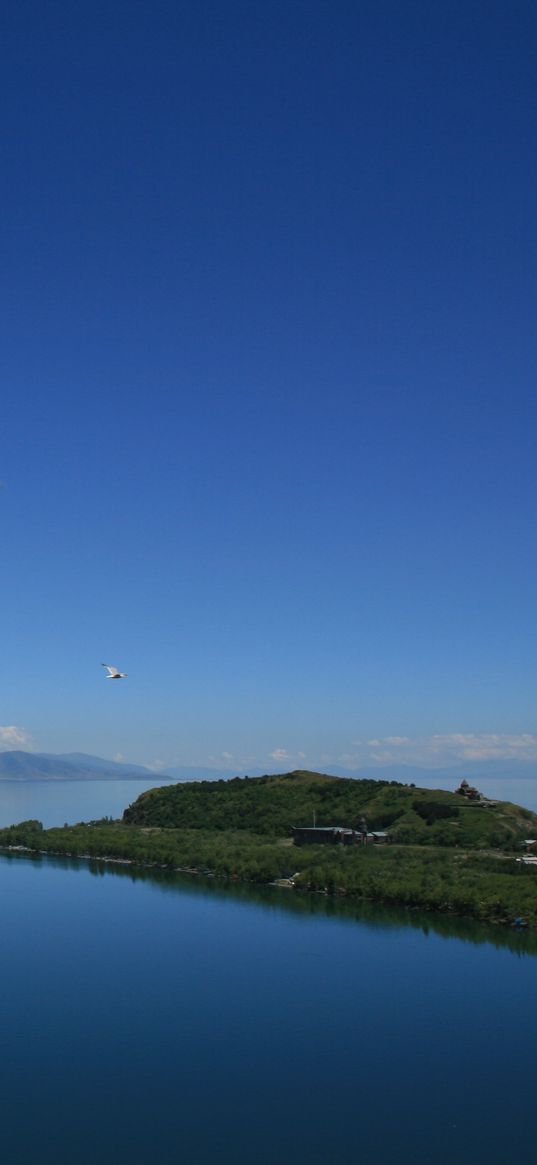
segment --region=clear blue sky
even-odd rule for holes
[[[531,2],[351,0],[150,0],[102,2],[11,0],[2,16],[2,424],[0,501],[2,648],[0,719],[3,747],[29,743],[43,751],[81,750],[148,763],[276,767],[294,758],[312,767],[408,750],[452,756],[456,736],[497,752],[536,748],[535,534],[536,12]],[[124,684],[105,682],[102,660],[130,673]]]

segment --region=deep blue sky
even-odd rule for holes
[[[284,752],[313,767],[347,756],[350,765],[403,747],[384,738],[407,736],[428,755],[430,737],[475,736],[501,755],[536,729],[535,535],[536,49],[536,8],[529,2],[351,0],[191,0],[94,3],[6,2],[2,19],[2,439],[0,508],[2,613],[1,725],[18,727],[42,751],[77,749],[144,762],[216,764],[289,767]],[[105,682],[102,659],[130,673],[122,685]]]

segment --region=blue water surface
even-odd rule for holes
[[[148,786],[147,778],[136,780],[118,780],[102,779],[87,781],[28,781],[0,780],[0,828],[32,818],[38,818],[46,828],[106,817],[120,818],[125,808],[149,787],[154,787],[175,782],[158,778]]]
[[[405,1161],[499,1165],[529,1154],[533,1144],[536,963],[525,936],[444,920],[445,934],[435,932],[435,917],[366,907],[341,914],[323,899],[270,890],[253,892],[167,875],[143,878],[128,868],[57,859],[4,856],[0,858],[0,912],[4,945],[0,968],[0,1092],[2,1151],[9,1162],[158,1163],[298,1165],[344,1160]]]
[[[445,916],[334,902],[321,896],[239,886],[169,874],[147,875],[125,866],[5,854],[0,857],[0,913],[2,940],[0,967],[0,1135],[4,1159],[12,1164],[141,1165],[150,1162],[196,1165],[320,1165],[333,1160],[504,1165],[532,1152],[537,941],[531,936]],[[47,825],[119,814],[144,788],[139,782],[1,784],[0,824],[37,816]]]

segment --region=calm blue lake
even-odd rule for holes
[[[132,1165],[210,1165],[325,1165],[333,1160],[503,1165],[533,1152],[534,1051],[537,1035],[535,939],[450,918],[370,907],[337,907],[324,898],[168,876],[140,876],[127,867],[2,855],[0,859],[0,913],[3,939],[0,966],[0,1055],[1,1141],[5,1159],[16,1164]]]
[[[90,781],[0,781],[0,828],[32,817],[41,820],[46,828],[106,817],[120,818],[125,808],[148,788],[175,782],[156,780],[152,786],[145,780],[103,780]]]

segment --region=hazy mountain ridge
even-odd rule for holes
[[[437,782],[437,787],[445,787],[446,783],[453,782],[459,783],[464,776],[472,785],[479,786],[481,780],[524,779],[537,779],[537,762],[530,760],[515,758],[463,760],[451,764],[434,767],[426,764],[410,763],[394,763],[390,765],[365,765],[357,770],[350,770],[337,765],[331,766],[331,772],[341,776],[382,780],[397,780],[403,783],[419,782],[424,780]]]
[[[376,780],[397,780],[402,783],[437,782],[437,787],[444,788],[448,784],[458,785],[464,776],[470,784],[479,786],[480,781],[487,779],[524,779],[537,780],[537,762],[529,760],[488,758],[483,760],[461,761],[447,765],[435,766],[413,762],[381,765],[366,763],[357,768],[350,768],[330,761],[330,774],[344,778]],[[255,766],[219,769],[213,766],[183,765],[166,767],[166,775],[179,780],[216,780],[247,776],[254,777],[267,775],[267,767]],[[288,771],[282,766],[281,773]]]
[[[80,781],[111,779],[118,780],[141,779],[153,782],[157,779],[156,774],[143,766],[108,760],[81,753],[62,754],[30,753],[19,750],[13,750],[0,753],[0,780],[18,780],[22,781],[43,780],[65,781],[69,780]],[[166,779],[167,774],[159,773],[158,780]]]
[[[145,779],[149,782],[172,780],[181,782],[231,780],[238,776],[260,777],[266,774],[266,770],[258,766],[234,770],[198,765],[173,765],[157,772],[143,765],[108,759],[80,752],[60,754],[32,753],[21,750],[0,751],[0,780],[62,780]],[[365,766],[357,770],[350,770],[339,765],[331,765],[331,775],[358,780],[397,780],[406,784],[423,782],[438,788],[455,787],[463,776],[479,787],[482,781],[518,779],[537,780],[537,765],[531,761],[490,759],[456,764],[440,768],[422,767],[416,764],[395,764],[387,766]]]

